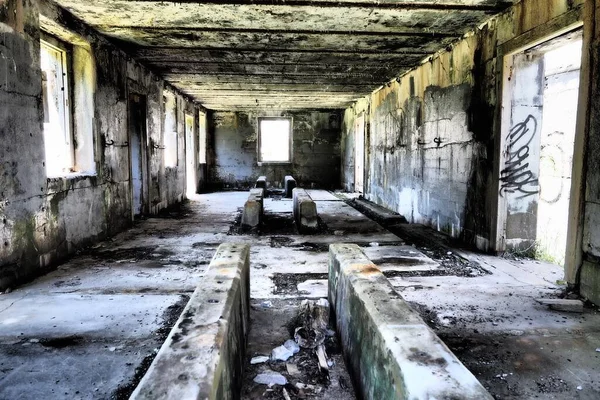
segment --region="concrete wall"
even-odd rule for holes
[[[113,234],[128,227],[132,218],[129,170],[128,125],[128,95],[133,92],[147,96],[147,115],[148,195],[146,211],[154,213],[182,199],[184,190],[184,175],[183,114],[185,108],[194,110],[194,106],[180,96],[180,168],[164,169],[162,157],[162,92],[165,83],[68,13],[46,1],[10,0],[0,5],[0,96],[0,290],[13,286],[42,273],[79,247]],[[46,178],[42,106],[39,38],[42,27],[46,31],[76,44],[87,43],[91,56],[89,64],[76,64],[72,70],[93,71],[87,75],[86,90],[92,91],[92,104],[77,103],[77,124],[91,127],[93,143],[86,148],[93,152],[93,166],[80,173],[50,179]],[[112,141],[123,146],[109,145]]]
[[[583,224],[583,238],[582,243],[583,251],[582,260],[582,269],[574,276],[568,276],[570,283],[580,283],[581,293],[596,304],[600,304],[600,25],[596,22],[600,20],[600,7],[597,2],[589,1],[589,8],[585,16],[596,21],[593,29],[585,30],[591,34],[591,51],[587,54],[591,71],[590,80],[582,80],[582,84],[590,88],[590,109],[585,115],[585,122],[588,128],[588,134],[584,144],[586,157],[578,158],[584,161],[584,167],[587,174],[583,183],[586,189],[582,200],[584,213],[581,223]]]
[[[344,113],[342,146],[343,164],[342,181],[347,190],[352,190],[354,179],[354,120],[359,113],[366,112],[366,125],[365,198],[402,214],[411,222],[423,223],[472,243],[485,250],[489,249],[499,194],[497,187],[498,180],[493,171],[501,153],[497,147],[498,117],[498,85],[501,72],[497,70],[499,48],[505,43],[518,37],[526,38],[528,33],[547,27],[548,31],[562,29],[561,22],[564,17],[582,7],[584,0],[524,0],[467,35],[460,41],[424,61],[421,65],[359,101]]]
[[[292,175],[301,187],[338,188],[340,178],[340,136],[341,112],[308,111],[304,112],[277,113],[269,112],[209,112],[209,140],[215,159],[214,164],[210,169],[210,182],[213,187],[238,188],[246,188],[253,186],[258,176],[265,175],[271,186],[282,187],[285,175]],[[284,116],[293,118],[293,148],[292,163],[283,165],[273,164],[258,165],[257,151],[258,135],[258,116]]]

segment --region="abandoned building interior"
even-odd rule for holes
[[[0,0],[0,399],[600,399],[600,0]]]

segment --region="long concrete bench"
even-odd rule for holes
[[[145,375],[130,398],[134,400],[167,399],[189,400],[204,399],[217,400],[238,398],[241,387],[246,345],[249,326],[249,269],[249,246],[240,244],[222,244],[218,249],[208,269],[174,327]]]
[[[259,176],[259,177],[256,182],[255,187],[256,188],[261,188],[265,190],[267,189],[267,180],[266,176]]]
[[[316,204],[304,189],[298,188],[293,188],[293,208],[294,216],[298,229],[302,233],[310,233],[318,230],[318,216]]]
[[[285,197],[288,198],[292,198],[293,196],[293,189],[297,187],[296,180],[291,176],[289,175],[284,177],[284,185]]]
[[[393,287],[377,267],[371,262],[357,245],[347,244],[331,244],[329,252],[329,299],[342,345],[346,362],[355,381],[359,396],[365,399],[455,399],[492,400],[491,396],[479,382],[425,323],[417,313],[395,292]]]
[[[263,212],[263,207],[264,189],[260,188],[256,188],[250,190],[249,196],[247,201],[245,202],[243,211],[242,216],[241,224],[243,228],[255,228],[259,226],[262,218]]]

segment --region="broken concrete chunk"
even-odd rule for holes
[[[290,376],[297,377],[301,376],[300,370],[298,368],[296,364],[288,363],[287,362],[286,367],[287,371]]]
[[[258,375],[254,378],[254,383],[262,384],[270,386],[275,385],[280,385],[282,386],[287,384],[287,380],[284,376],[279,373],[272,371],[268,370]]]
[[[269,359],[269,357],[265,356],[255,356],[257,357],[253,357],[250,362],[252,365],[257,364],[263,363],[268,361]]]
[[[300,347],[295,341],[290,339],[285,342],[283,346],[287,348],[289,350],[294,354],[298,353],[300,351]]]
[[[295,329],[294,336],[295,341],[303,348],[315,348],[324,342],[328,328],[329,314],[329,303],[327,299],[320,299],[317,301],[303,300],[297,319],[302,324]]]
[[[545,299],[541,298],[536,300],[539,304],[547,305],[551,309],[559,311],[572,312],[579,313],[583,313],[583,309],[584,303],[580,300],[558,299]]]
[[[271,301],[265,301],[261,302],[260,306],[263,308],[272,308],[272,306],[273,306]]]
[[[282,346],[277,347],[272,350],[271,359],[274,360],[286,361],[295,354],[292,351],[286,347],[282,345]]]

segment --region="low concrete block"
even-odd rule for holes
[[[582,296],[597,305],[600,305],[600,265],[589,261],[584,261],[581,270],[581,280],[580,278],[581,286],[580,291]]]
[[[332,244],[329,253],[329,299],[342,345],[346,362],[355,381],[359,397],[366,399],[463,399],[492,400],[491,396],[437,336],[394,290],[392,286],[382,273],[364,254],[357,245]]]
[[[240,244],[222,244],[218,249],[205,275],[199,283],[188,304],[147,372],[130,398],[134,400],[151,399],[176,399],[187,400],[208,399],[213,400],[238,399],[241,387],[246,345],[249,325],[249,246]]]
[[[264,189],[260,188],[250,189],[250,193],[247,201],[246,201],[242,215],[241,225],[245,228],[255,228],[259,226],[262,218],[263,211],[263,207]]]
[[[267,180],[266,176],[261,176],[257,179],[256,183],[255,188],[261,188],[266,190],[267,188]]]
[[[289,176],[285,176],[284,181],[285,198],[292,198],[293,196],[293,190],[297,185],[295,179],[291,176],[287,175]]]
[[[310,233],[318,230],[318,216],[316,204],[304,189],[298,188],[293,188],[293,206],[294,216],[298,229],[302,233]]]

